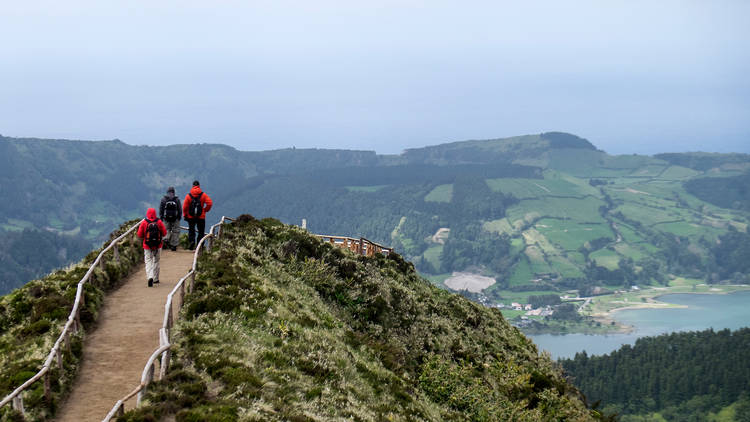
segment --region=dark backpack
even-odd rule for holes
[[[165,202],[164,213],[165,220],[172,222],[176,220],[178,216],[178,210],[177,199],[174,197],[169,199]]]
[[[196,197],[189,193],[191,199],[191,203],[189,209],[189,214],[191,217],[198,218],[202,215],[203,211],[203,206],[200,200],[203,194],[202,192]]]
[[[158,249],[161,243],[162,239],[162,233],[159,227],[158,222],[160,220],[150,220],[146,219],[147,224],[145,238],[145,245],[151,249]]]

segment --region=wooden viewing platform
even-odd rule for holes
[[[384,246],[369,240],[363,237],[358,238],[354,238],[342,236],[322,235],[314,235],[317,237],[336,246],[350,250],[358,254],[368,256],[372,256],[377,253],[381,253],[386,255],[392,252],[392,248]]]

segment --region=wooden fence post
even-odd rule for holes
[[[25,417],[25,412],[23,404],[23,400],[22,396],[23,392],[20,392],[17,396],[12,399],[12,408],[15,410],[19,412]]]
[[[80,318],[80,305],[75,315],[74,322],[73,326],[75,327],[73,331],[77,333],[82,328]]]
[[[168,349],[163,353],[160,368],[160,374],[159,379],[162,380],[165,378],[170,362],[170,357],[171,351]]]
[[[44,376],[44,394],[45,398],[48,403],[51,402],[51,389],[50,372],[52,372],[48,369]]]
[[[56,355],[57,361],[58,366],[60,370],[63,370],[63,362],[62,351],[58,348]],[[69,335],[66,335],[66,340],[67,338],[66,344],[66,348],[67,346],[69,353],[70,351],[70,346]]]
[[[119,244],[115,243],[113,251],[114,259],[118,264],[120,261],[120,259],[118,245]]]
[[[76,313],[74,320],[73,327],[75,333],[78,333],[81,328],[80,315],[80,311],[79,309]]]

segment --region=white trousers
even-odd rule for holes
[[[153,250],[149,249],[144,249],[145,265],[146,269],[146,273],[147,279],[159,280],[160,262],[160,256],[161,248]]]

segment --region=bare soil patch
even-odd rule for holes
[[[445,280],[444,284],[450,288],[457,291],[463,290],[467,290],[471,292],[478,293],[497,282],[494,278],[466,272],[454,272],[451,277]]]

